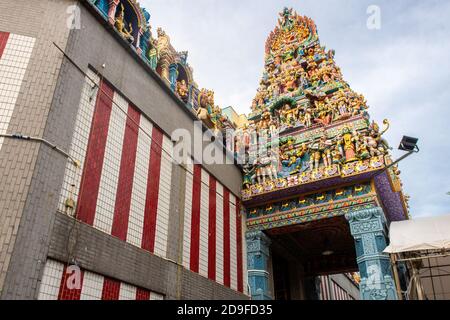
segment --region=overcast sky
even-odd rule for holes
[[[248,113],[259,82],[263,67],[265,39],[276,24],[279,12],[286,6],[292,7],[300,14],[310,16],[317,24],[321,44],[336,51],[336,62],[341,68],[345,79],[355,91],[363,94],[367,98],[372,118],[381,124],[384,118],[388,118],[393,126],[386,136],[395,149],[404,134],[420,138],[420,153],[410,157],[400,164],[405,192],[411,196],[411,214],[416,217],[450,213],[450,174],[450,146],[448,134],[450,130],[450,1],[417,1],[310,0],[285,1],[263,0],[141,0],[142,5],[152,14],[151,23],[154,33],[159,26],[165,29],[176,49],[189,51],[188,61],[194,69],[194,76],[199,86],[215,90],[216,103],[223,107],[231,105],[240,113]],[[369,30],[366,23],[369,16],[366,11],[369,5],[377,5],[381,10],[381,30]],[[398,158],[402,153],[396,150],[393,157]]]

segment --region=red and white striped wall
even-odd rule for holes
[[[334,281],[330,281],[333,283],[331,285],[333,289],[334,293],[335,300],[354,300],[348,293],[347,291],[346,291]]]
[[[351,295],[338,284],[328,276],[320,276],[320,292],[321,300],[355,300]]]
[[[329,300],[333,300],[331,295],[329,277],[327,276],[320,276],[320,300],[328,301]]]
[[[67,163],[59,210],[74,215],[80,220],[106,233],[164,258],[167,258],[169,211],[171,199],[172,159],[173,144],[169,137],[165,135],[120,94],[90,70],[83,90],[70,151],[71,156],[81,162],[80,168],[76,168],[72,163]],[[190,270],[240,292],[246,292],[247,285],[245,245],[244,241],[245,225],[237,197],[199,165],[189,165],[186,174],[184,235],[183,242],[183,265]],[[65,204],[69,197],[76,202],[76,209],[72,212]]]
[[[31,56],[35,42],[35,38],[28,37],[0,31],[0,134],[6,134],[14,111],[21,87]],[[4,138],[0,138],[0,151],[2,147]]]
[[[183,266],[192,271],[242,293],[247,285],[245,252],[244,247],[244,221],[240,211],[240,205],[237,198],[226,188],[198,164],[188,164],[186,181],[184,223],[183,250]]]
[[[106,277],[82,269],[79,280],[74,280],[74,274],[73,270],[68,269],[65,264],[52,260],[47,260],[44,271],[39,290],[38,299],[41,300],[164,300],[163,295]]]
[[[140,113],[136,107],[131,104],[108,84],[97,77],[93,72],[89,71],[88,75],[99,87],[87,79],[83,91],[70,152],[72,157],[82,163],[78,170],[72,163],[68,163],[60,201],[60,210],[65,212],[69,210],[65,205],[67,199],[72,198],[77,204],[74,214],[82,221],[102,231],[162,257],[166,257],[167,245],[172,164],[170,156],[173,148],[172,141]]]

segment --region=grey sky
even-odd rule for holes
[[[169,35],[176,50],[189,50],[188,61],[194,69],[194,75],[199,86],[215,90],[216,103],[223,107],[231,105],[240,113],[248,113],[259,82],[263,66],[265,40],[276,24],[278,14],[284,6],[292,7],[300,14],[309,16],[316,22],[322,45],[336,50],[336,61],[341,68],[345,79],[355,91],[364,94],[368,101],[372,118],[380,123],[387,117],[391,122],[392,126],[386,137],[395,149],[403,134],[420,138],[420,153],[409,158],[400,164],[405,192],[411,195],[411,213],[415,217],[450,213],[450,196],[445,194],[450,191],[450,144],[448,139],[450,114],[450,1],[413,1],[311,0],[291,1],[245,0],[144,0],[140,2],[150,11],[152,28],[163,27]],[[381,30],[368,30],[366,26],[368,16],[366,12],[368,5],[378,5],[381,9]],[[394,151],[394,158],[400,157],[401,152]]]

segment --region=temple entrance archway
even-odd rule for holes
[[[304,223],[292,223],[286,226],[269,228],[262,230],[248,230],[247,235],[247,243],[249,282],[253,299],[262,300],[278,299],[283,300],[318,300],[319,296],[317,279],[321,276],[349,273],[359,271],[361,279],[359,286],[361,299],[368,300],[391,300],[397,298],[389,256],[383,252],[388,242],[386,218],[381,208],[368,206],[362,209],[352,210],[344,215],[340,214],[338,210],[331,212],[332,217],[312,220]],[[265,220],[273,221],[275,217],[264,217]],[[247,226],[251,227],[254,220],[249,220]],[[289,217],[294,218],[292,213]]]
[[[312,222],[305,224],[270,230],[266,233],[271,241],[270,249],[272,270],[273,296],[275,300],[320,300],[320,283],[317,283],[319,277],[328,275],[349,273],[358,271],[358,266],[356,262],[356,254],[354,240],[350,232],[349,225],[344,216]]]

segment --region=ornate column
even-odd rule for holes
[[[398,300],[389,256],[383,252],[387,245],[386,221],[382,208],[376,207],[353,212],[346,215],[350,225],[351,233],[355,240],[357,261],[361,277],[360,292],[362,300]]]
[[[113,25],[115,24],[115,17],[118,4],[119,6],[120,0],[111,0],[109,4],[108,19],[109,23]]]
[[[272,298],[269,289],[269,282],[268,261],[270,253],[269,248],[271,241],[262,231],[251,231],[246,233],[247,250],[248,260],[248,279],[250,287],[250,293],[253,300],[271,300]]]
[[[169,67],[169,80],[171,88],[174,91],[176,88],[177,81],[178,75],[178,64],[174,63],[171,63]]]

